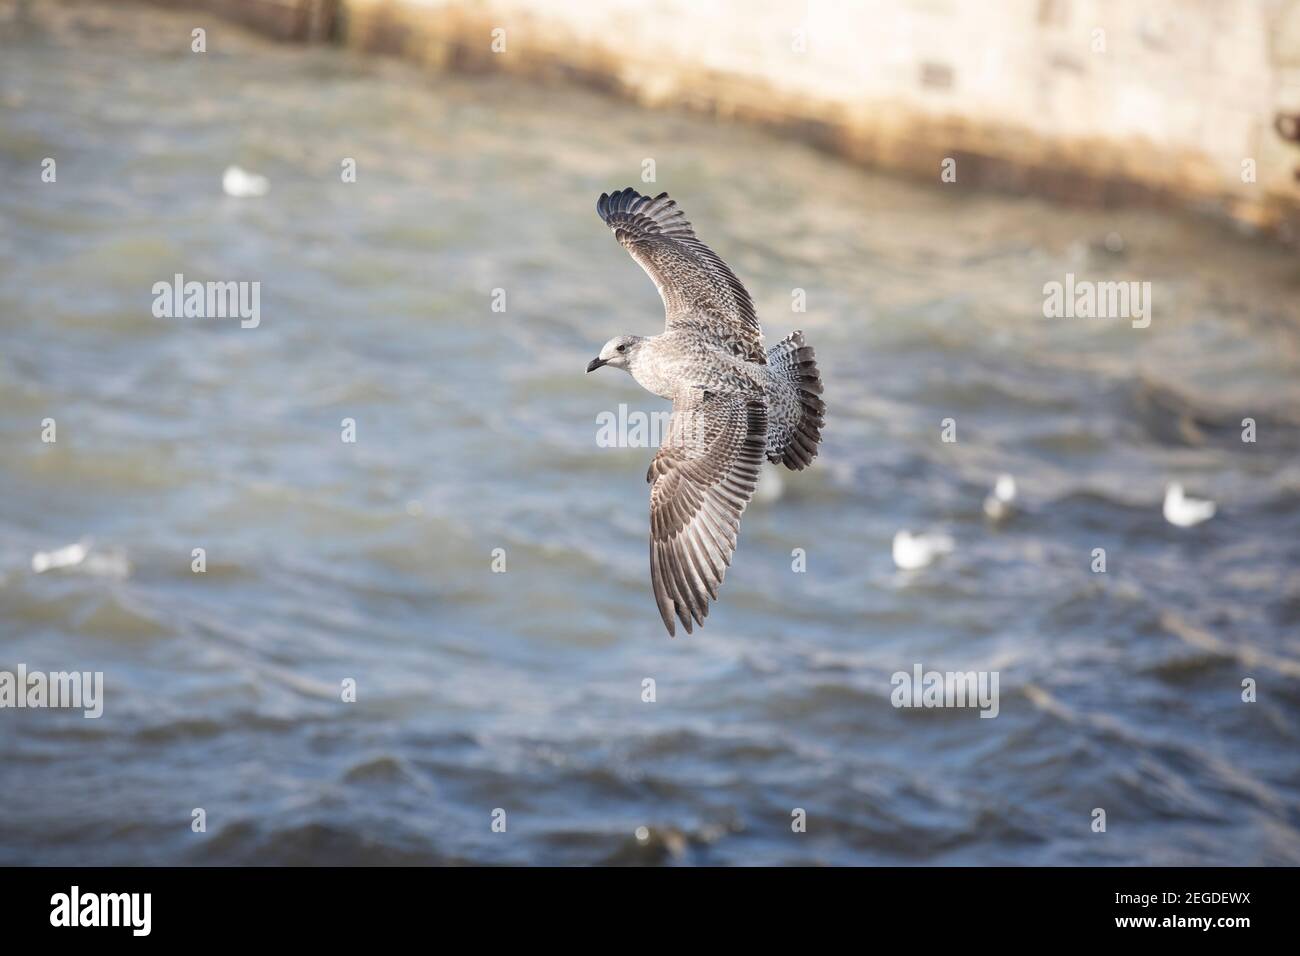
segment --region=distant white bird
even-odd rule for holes
[[[49,570],[75,566],[84,561],[88,552],[90,542],[88,538],[81,541],[50,551],[39,551],[34,554],[31,561],[32,570],[36,573],[43,573]]]
[[[1163,516],[1169,523],[1179,527],[1193,527],[1211,518],[1216,512],[1216,502],[1186,496],[1181,484],[1177,482],[1168,484],[1163,504]]]
[[[896,532],[892,545],[892,557],[897,567],[902,570],[916,570],[930,565],[939,555],[951,553],[954,548],[954,541],[949,535],[935,533],[923,533],[915,535],[904,529]]]
[[[223,174],[222,181],[223,190],[227,196],[239,198],[261,197],[269,191],[269,182],[266,177],[246,171],[238,166],[228,166]]]
[[[1015,480],[1012,475],[1004,473],[998,476],[991,494],[984,499],[983,510],[987,517],[996,522],[1010,517],[1017,492]]]
[[[665,308],[665,331],[657,336],[620,335],[608,341],[586,367],[589,373],[605,366],[626,371],[648,392],[674,401],[669,426],[646,476],[650,487],[650,578],[655,601],[670,637],[679,621],[689,633],[704,622],[735,551],[740,521],[758,486],[764,496],[780,490],[774,483],[757,484],[763,459],[798,472],[815,460],[826,419],[822,385],[814,351],[798,330],[768,349],[749,293],[722,259],[701,241],[677,204],[664,192],[652,198],[627,188],[599,197],[596,209],[615,237],[656,284]]]

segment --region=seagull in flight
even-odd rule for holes
[[[655,283],[665,306],[665,330],[655,336],[621,335],[609,340],[587,367],[587,373],[606,366],[627,371],[646,391],[674,402],[666,434],[646,476],[650,489],[650,571],[654,598],[669,636],[675,635],[675,619],[691,634],[692,622],[703,625],[736,547],[740,518],[754,493],[763,458],[800,471],[816,458],[824,420],[823,389],[813,350],[797,330],[768,350],[749,294],[727,265],[699,239],[677,203],[664,192],[651,199],[629,188],[600,196],[596,209],[615,237]]]

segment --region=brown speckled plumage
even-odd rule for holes
[[[609,341],[587,370],[607,365],[625,369],[649,392],[673,400],[669,431],[646,475],[651,487],[650,551],[652,591],[667,630],[674,635],[676,618],[689,632],[708,615],[736,546],[740,518],[754,492],[763,457],[799,471],[815,459],[825,412],[814,351],[797,330],[768,351],[748,292],[723,261],[699,240],[677,204],[664,193],[652,199],[629,188],[600,196],[596,209],[620,242],[655,282],[665,306],[665,332],[655,337],[621,336]]]

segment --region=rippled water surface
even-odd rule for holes
[[[1300,863],[1300,321],[1294,256],[1197,221],[1140,210],[1113,214],[896,182],[751,129],[640,109],[574,89],[429,75],[398,62],[268,44],[214,20],[205,56],[188,53],[190,20],[153,9],[53,6],[43,27],[4,27],[0,62],[0,668],[103,670],[105,714],[0,710],[0,863]],[[765,479],[718,606],[696,635],[667,639],[651,601],[646,558],[648,449],[597,447],[598,413],[665,408],[619,372],[582,373],[606,338],[661,326],[657,293],[594,215],[595,196],[638,179],[646,156],[706,239],[747,282],[772,341],[801,326],[818,350],[830,408],[822,456],[811,471]],[[1042,317],[1042,285],[1066,276],[1152,282],[1153,323]],[[152,316],[152,285],[173,277],[261,282],[261,325]],[[913,668],[998,671],[1001,711],[894,709],[889,675]],[[950,533],[956,552],[921,573],[895,571],[889,541],[901,527]],[[1161,490],[1173,478],[1220,504],[1210,523],[1178,530],[1161,519]],[[1019,481],[1021,512],[1000,528],[985,521],[980,501],[1002,471]],[[235,163],[271,180],[262,199],[223,196],[221,171]],[[81,564],[36,574],[32,555],[87,539]],[[57,158],[57,183],[38,181],[45,156]],[[794,807],[808,811],[808,833],[790,832]],[[1240,442],[1242,418],[1256,420],[1259,442]],[[358,182],[340,182],[342,158],[356,159]],[[490,832],[493,808],[507,810],[507,833]],[[1107,573],[1091,572],[1093,548],[1107,549]],[[190,832],[193,808],[206,809],[207,833]],[[1090,832],[1095,807],[1107,810],[1107,833]],[[1258,703],[1240,701],[1245,677],[1257,681]],[[356,444],[340,441],[342,419],[356,420]],[[357,703],[339,701],[344,679],[356,679]],[[40,441],[44,418],[57,421],[57,443]],[[794,288],[806,290],[807,314],[791,312]],[[807,573],[791,572],[793,549],[806,550]],[[202,547],[208,571],[191,573],[191,551]],[[950,416],[959,440],[939,441]]]

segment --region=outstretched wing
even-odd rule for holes
[[[681,209],[665,192],[652,199],[629,188],[600,196],[596,209],[617,238],[653,280],[665,305],[667,329],[687,325],[715,344],[748,361],[766,364],[761,328],[748,292],[726,264],[698,239]]]
[[[740,518],[755,490],[765,445],[768,412],[762,402],[742,395],[701,392],[698,398],[676,402],[665,440],[650,467],[646,480],[651,483],[650,536],[651,579],[655,600],[670,636],[675,634],[674,614],[691,634],[693,620],[702,625],[710,599],[716,600],[726,569],[735,550]]]

